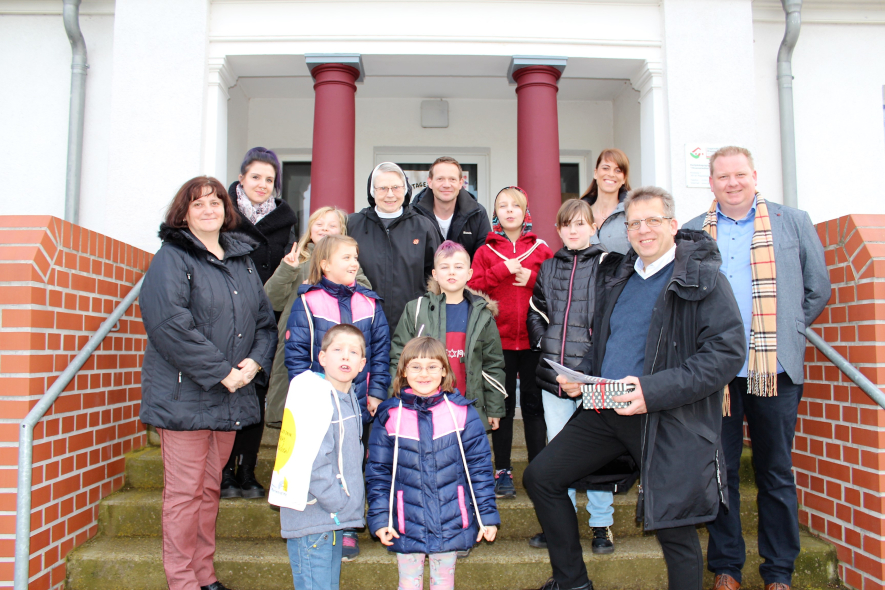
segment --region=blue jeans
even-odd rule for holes
[[[716,519],[707,525],[709,536],[707,557],[709,570],[717,574],[728,574],[740,582],[746,551],[741,529],[740,510],[739,466],[743,443],[742,420],[746,416],[753,448],[753,459],[758,490],[757,500],[759,513],[758,530],[759,555],[764,559],[758,570],[765,584],[781,583],[790,584],[795,562],[800,550],[797,494],[793,475],[791,454],[799,406],[804,386],[794,384],[785,372],[777,377],[778,396],[762,397],[747,394],[747,379],[737,377],[730,382],[731,415],[722,419],[722,442],[727,474],[729,511],[720,510]]]
[[[300,537],[287,539],[287,546],[293,577],[295,590],[339,590],[342,552],[342,531],[329,531]]]
[[[548,441],[552,440],[562,429],[578,408],[576,399],[562,398],[543,390],[542,397]],[[590,515],[589,527],[607,527],[613,525],[613,492],[588,490],[586,494],[588,499],[587,510]],[[569,489],[568,493],[576,512],[576,489]]]

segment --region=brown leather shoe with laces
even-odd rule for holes
[[[725,574],[718,574],[715,578],[714,590],[739,590],[742,585],[729,575]]]
[[[791,589],[790,585],[783,583],[773,583],[765,585],[765,590],[789,590]]]

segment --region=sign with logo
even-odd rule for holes
[[[685,144],[686,180],[686,186],[689,188],[709,188],[709,157],[723,146],[698,143],[694,144]]]

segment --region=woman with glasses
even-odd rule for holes
[[[623,202],[630,188],[629,179],[629,160],[624,152],[615,148],[609,148],[602,151],[597,159],[593,182],[581,198],[590,206],[598,227],[596,234],[591,239],[591,243],[600,244],[609,252],[627,253],[630,248],[624,225],[625,217]]]
[[[433,268],[434,254],[440,244],[439,231],[430,220],[414,211],[408,203],[411,196],[411,189],[403,170],[393,162],[385,162],[375,167],[369,176],[367,189],[369,206],[349,216],[346,233],[356,239],[360,247],[360,266],[377,293],[383,298],[382,307],[390,325],[397,325],[407,302],[423,295]]]

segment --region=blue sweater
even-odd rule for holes
[[[605,379],[621,379],[627,376],[642,376],[648,332],[655,303],[672,276],[674,263],[672,262],[647,279],[643,279],[638,273],[634,273],[628,280],[613,309],[610,322],[610,335],[607,342],[600,374]]]

